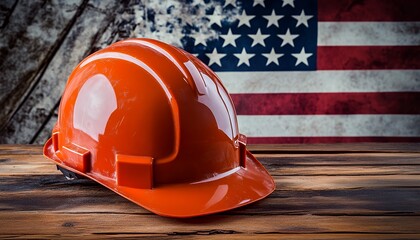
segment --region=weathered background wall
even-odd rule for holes
[[[0,45],[1,49],[0,106],[0,143],[43,143],[47,138],[57,118],[57,110],[62,92],[68,76],[79,61],[102,46],[111,43],[121,37],[127,37],[127,31],[122,24],[120,29],[118,24],[122,16],[117,17],[129,3],[113,1],[102,1],[63,0],[59,1],[1,1],[0,24],[1,28]]]
[[[270,72],[251,79],[229,78],[229,73],[220,68],[229,61],[233,63],[230,67],[244,69],[247,76],[253,76],[246,68],[251,66],[243,59],[238,61],[239,52],[217,56],[226,48],[243,43],[252,45],[245,48],[256,56],[251,62],[263,60],[263,64],[272,67],[285,57],[290,57],[291,61],[298,61],[284,51],[284,57],[278,54],[288,47],[297,54],[301,49],[291,49],[292,44],[284,44],[285,25],[291,24],[292,33],[304,27],[296,24],[300,1],[231,1],[225,0],[207,1],[115,1],[81,0],[30,1],[2,0],[0,4],[0,143],[43,143],[48,137],[57,117],[57,108],[68,76],[79,61],[91,53],[121,39],[144,36],[158,38],[196,53],[207,64],[220,73],[232,95],[238,111],[242,131],[251,136],[251,142],[334,142],[365,141],[420,141],[420,76],[418,70],[420,66],[420,28],[419,1],[375,0],[358,1],[344,0],[331,2],[318,0],[318,12],[313,14],[309,23],[316,27],[317,20],[325,22],[321,26],[328,27],[330,22],[348,22],[353,15],[355,22],[372,21],[378,23],[384,22],[385,30],[365,29],[363,33],[353,29],[343,30],[342,25],[334,25],[331,34],[318,37],[318,55],[309,59],[309,65],[314,62],[320,71],[313,71],[314,75],[294,75],[293,71],[283,72],[278,79],[269,78]],[[345,44],[334,34],[343,32],[350,33],[349,38],[361,35],[366,44],[356,42]],[[345,48],[329,51],[332,45],[363,45],[363,49],[349,48],[340,56],[335,56]],[[252,30],[255,24],[260,24],[260,32],[271,36],[267,40],[250,37],[258,30]],[[243,30],[241,38],[230,40],[230,46],[223,43],[227,41],[228,28],[236,34]],[[255,19],[247,21],[237,16],[244,14],[254,14]],[[265,41],[272,42],[273,55],[268,56],[270,49],[266,48]],[[216,39],[221,41],[211,48],[209,43]],[[403,22],[403,25],[390,25],[391,22]],[[283,10],[291,12],[278,17]],[[274,13],[272,21],[265,17]],[[394,26],[389,34],[386,26]],[[353,51],[367,53],[359,56]],[[189,31],[185,31],[185,26],[192,26]],[[298,65],[305,67],[303,59]],[[336,75],[337,70],[345,70]]]

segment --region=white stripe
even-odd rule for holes
[[[241,93],[317,93],[340,92],[415,92],[420,91],[420,70],[369,70],[365,71],[327,71],[305,72],[216,72],[222,81],[230,94]]]
[[[270,116],[264,115],[259,116],[251,115],[239,115],[238,118],[240,132],[250,137],[320,137],[324,136],[335,137],[360,137],[365,136],[384,137],[388,136],[399,137],[416,137],[420,136],[420,115],[274,115]]]
[[[409,46],[420,45],[420,22],[318,22],[318,46],[373,46],[371,45],[380,46]]]

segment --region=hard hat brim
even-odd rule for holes
[[[57,156],[53,150],[52,139],[49,139],[44,147],[44,156],[50,159],[60,166],[71,171],[91,179],[95,181],[133,202],[156,214],[163,216],[182,218],[193,217],[205,215],[224,211],[240,207],[257,201],[267,196],[275,190],[275,184],[272,178],[262,165],[250,152],[246,151],[246,159],[245,168],[238,167],[205,180],[191,183],[186,183],[159,185],[152,189],[143,189],[126,187],[117,185],[116,182],[109,179],[100,178],[93,173],[84,173],[64,164]]]

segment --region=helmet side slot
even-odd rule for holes
[[[116,161],[117,185],[122,186],[134,188],[149,189],[153,189],[153,158],[145,156],[133,156],[129,155],[117,154],[116,157]]]
[[[67,159],[66,164],[81,172],[86,173],[90,171],[91,161],[91,155],[90,151],[82,147],[72,143],[70,143],[63,146],[62,147],[62,151],[66,158]]]

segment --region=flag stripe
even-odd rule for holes
[[[306,72],[244,72],[217,72],[217,74],[225,86],[231,94],[250,93],[316,93],[339,92],[413,92],[420,91],[420,70],[366,70],[354,71],[350,70],[336,71],[327,71]]]
[[[318,0],[318,20],[321,21],[420,21],[420,15],[419,13],[420,5],[418,0],[366,0],[362,1],[344,0]]]
[[[382,93],[375,92],[373,93],[325,93],[269,94],[232,94],[231,96],[235,104],[236,112],[241,115],[274,115],[278,114],[293,115],[316,114],[420,114],[420,92],[414,93],[398,93],[394,92]]]
[[[250,137],[276,137],[280,136],[291,137],[321,137],[325,136],[332,137],[355,137],[370,136],[377,137],[381,136],[388,137],[416,137],[420,136],[420,115],[357,115],[352,115],[238,115],[239,126],[242,133]]]
[[[287,144],[312,143],[344,143],[367,142],[420,142],[420,137],[247,137],[247,144],[276,144],[280,143]]]
[[[317,48],[317,65],[318,70],[355,70],[359,69],[361,70],[374,69],[416,69],[420,68],[420,63],[419,59],[420,53],[420,46],[321,46]]]
[[[398,46],[410,46],[420,45],[420,22],[318,22],[318,46]]]

